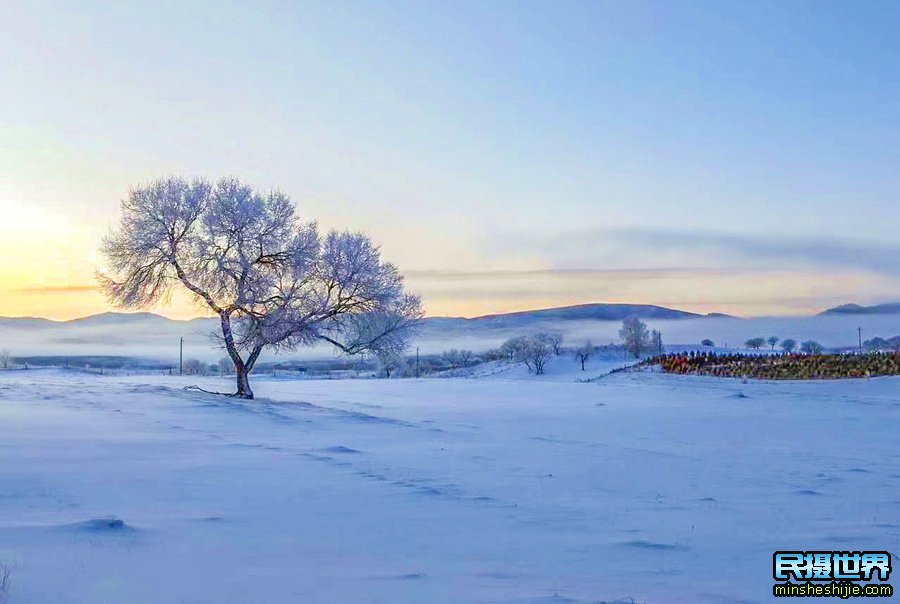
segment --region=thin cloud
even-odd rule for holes
[[[900,276],[900,244],[856,240],[775,235],[751,235],[722,232],[632,228],[624,229],[596,229],[573,230],[542,237],[524,233],[512,233],[497,236],[485,246],[487,251],[499,257],[514,257],[524,251],[534,258],[559,269],[596,266],[609,270],[649,270],[664,263],[674,270],[689,271],[715,270],[736,272],[754,269],[793,269],[808,268],[862,271],[889,276]]]
[[[25,293],[56,294],[87,292],[94,292],[98,291],[98,285],[78,284],[72,285],[44,286],[33,286],[18,288],[17,291]]]
[[[673,249],[700,251],[716,251],[731,255],[738,259],[752,259],[782,262],[792,260],[813,266],[858,269],[894,276],[900,275],[900,245],[894,244],[805,237],[761,236],[750,236],[739,234],[704,232],[683,232],[652,230],[624,230],[613,232],[614,236],[635,244],[651,246],[664,250]]]
[[[609,269],[587,268],[558,268],[511,270],[482,270],[460,271],[434,270],[410,270],[403,272],[410,279],[442,281],[514,279],[529,277],[542,277],[573,278],[592,277],[638,279],[678,278],[690,275],[727,275],[731,272],[720,269],[704,268],[631,268]]]

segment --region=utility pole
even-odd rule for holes
[[[417,345],[416,350],[416,378],[420,378],[419,363],[419,348]]]
[[[859,352],[861,355],[862,353],[862,343],[861,330],[861,326],[859,326],[858,329]]]
[[[179,354],[179,375],[183,375],[183,337],[180,337]]]

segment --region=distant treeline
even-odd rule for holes
[[[20,368],[31,367],[51,367],[81,369],[97,369],[118,370],[122,369],[139,370],[162,370],[172,368],[172,363],[165,363],[157,361],[124,356],[82,355],[73,356],[69,355],[45,355],[43,356],[18,356],[11,360],[12,366]]]

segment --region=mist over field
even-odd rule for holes
[[[158,315],[138,314],[110,314],[63,322],[22,319],[0,319],[0,346],[10,349],[14,356],[76,356],[95,355],[132,357],[165,362],[177,361],[179,338],[184,337],[185,355],[214,363],[225,354],[208,335],[219,329],[216,319],[172,320]],[[858,344],[857,328],[861,327],[865,340],[875,336],[888,337],[900,334],[900,313],[892,314],[832,314],[807,317],[773,317],[749,318],[691,317],[672,319],[645,319],[648,325],[663,332],[666,344],[698,348],[703,339],[711,339],[719,345],[740,348],[745,340],[756,336],[819,340],[826,347],[853,348]],[[596,344],[618,343],[621,320],[598,320],[574,318],[544,317],[539,314],[519,313],[507,316],[499,315],[483,319],[427,318],[410,343],[411,350],[418,346],[422,354],[436,354],[451,348],[465,348],[480,352],[496,347],[511,337],[540,332],[556,332],[563,335],[568,345],[576,345],[587,339]],[[276,355],[265,354],[270,359],[326,360],[338,355],[330,346],[324,344]]]

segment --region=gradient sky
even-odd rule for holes
[[[900,3],[894,2],[270,2],[52,2],[4,0],[0,5],[0,248],[0,314],[69,318],[110,309],[95,289],[96,249],[129,186],[163,175],[237,175],[263,188],[277,186],[293,196],[302,214],[324,225],[366,230],[382,244],[384,255],[406,271],[410,288],[422,294],[429,314],[469,315],[592,301],[657,303],[692,310],[729,312],[744,315],[809,313],[837,303],[900,300]],[[157,311],[176,317],[195,316],[197,310],[180,299]]]

